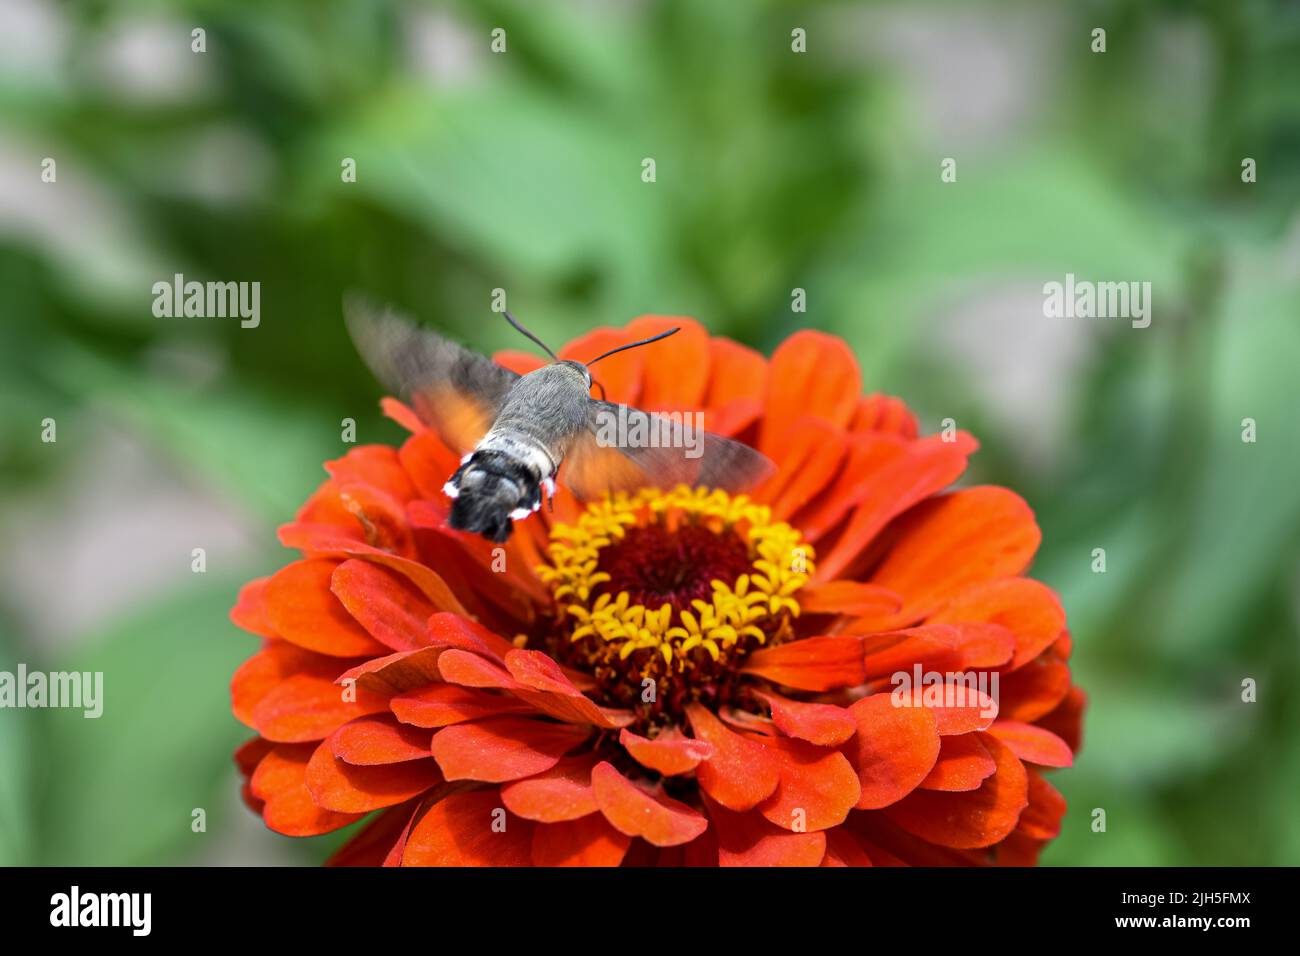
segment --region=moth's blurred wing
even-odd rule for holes
[[[356,347],[374,374],[390,392],[410,404],[422,420],[438,432],[446,444],[460,455],[472,450],[494,422],[508,392],[520,376],[488,359],[410,321],[389,308],[377,306],[360,296],[347,297],[344,306],[347,325]]]
[[[592,500],[607,492],[634,491],[645,486],[666,489],[682,484],[692,487],[704,486],[736,493],[751,488],[775,471],[770,459],[744,444],[706,431],[692,432],[682,423],[660,414],[650,413],[625,405],[592,400],[586,429],[571,440],[558,478],[581,500]],[[669,447],[652,447],[653,435]]]

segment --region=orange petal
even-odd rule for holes
[[[534,832],[532,847],[532,861],[535,866],[544,867],[558,866],[615,867],[620,865],[633,839],[615,828],[598,812],[577,819],[537,826]]]
[[[353,482],[345,482],[335,479],[339,507],[351,518],[352,526],[359,533],[348,536],[357,543],[376,548],[382,553],[390,553],[408,559],[416,557],[414,537],[405,516],[406,501],[375,486]],[[342,525],[341,530],[348,530],[347,525]]]
[[[966,682],[947,680],[930,684],[916,684],[909,674],[910,687],[899,685],[890,694],[892,703],[897,707],[924,707],[936,715],[938,733],[942,736],[958,735],[988,728],[997,716],[998,708],[996,699]],[[919,667],[914,670],[915,677],[924,677]]]
[[[342,457],[325,463],[324,468],[340,486],[355,483],[372,486],[396,498],[403,503],[415,495],[415,489],[400,462],[396,448],[386,445],[367,445],[352,449]]]
[[[991,727],[989,732],[1007,746],[1022,761],[1050,767],[1070,767],[1073,762],[1073,754],[1064,740],[1051,731],[1035,725],[1013,721],[999,721]]]
[[[489,656],[501,660],[515,647],[512,643],[484,626],[462,615],[451,613],[437,613],[428,620],[428,629],[433,643]]]
[[[405,724],[426,728],[436,728],[492,716],[531,712],[532,708],[523,702],[512,698],[445,683],[438,683],[391,698],[389,705],[396,718]]]
[[[1015,636],[1005,627],[992,623],[965,622],[954,625],[960,637],[954,649],[958,652],[956,670],[979,670],[1005,666],[1011,661],[1015,646]]]
[[[999,714],[1004,720],[1032,723],[1054,710],[1065,698],[1070,688],[1070,675],[1068,665],[1058,661],[1039,658],[1015,671],[1002,675],[1000,682]]]
[[[977,790],[966,792],[945,792],[930,790],[916,790],[884,811],[888,818],[909,832],[933,844],[961,849],[971,849],[990,846],[1007,836],[1015,827],[1028,801],[1028,780],[1025,768],[1010,750],[989,734],[981,732],[978,736],[998,766],[995,773],[986,779]]]
[[[1043,849],[1049,841],[1030,838],[1015,830],[996,846],[996,862],[999,867],[1036,867]]]
[[[447,612],[466,614],[464,607],[442,578],[427,565],[350,538],[327,526],[292,524],[280,527],[278,535],[281,543],[288,547],[310,552],[317,558],[328,557],[340,561],[349,557],[361,557],[397,571],[411,580],[437,608]]]
[[[348,510],[340,496],[338,483],[332,479],[327,479],[318,486],[296,513],[294,523],[289,526],[310,529],[313,534],[343,536],[355,542],[364,542],[364,531],[355,514]]]
[[[864,475],[855,491],[858,503],[843,531],[830,551],[818,559],[816,580],[825,581],[838,577],[874,540],[889,522],[916,504],[946,488],[964,472],[969,455],[977,448],[977,443],[968,434],[958,433],[954,442],[944,442],[941,436],[933,436],[911,443],[899,454]]]
[[[426,427],[415,412],[408,406],[394,398],[386,397],[381,399],[380,406],[384,415],[412,433],[418,433],[426,430]]]
[[[413,800],[377,814],[361,831],[327,859],[323,865],[329,867],[382,867],[399,844],[404,844],[408,827],[419,801]]]
[[[847,446],[847,439],[842,431],[816,418],[809,417],[799,419],[781,447],[781,453],[777,459],[777,470],[753,492],[752,498],[770,506],[774,517],[784,521],[822,493],[838,474]]]
[[[996,763],[974,733],[943,737],[939,756],[934,768],[919,786],[923,789],[950,791],[968,791],[978,789],[984,780],[996,771]]]
[[[436,503],[444,497],[442,489],[446,481],[459,465],[459,456],[442,442],[434,431],[425,430],[409,437],[401,446],[398,453],[402,466],[414,482],[420,497],[408,504],[407,513],[409,518],[412,507],[424,499]]]
[[[815,636],[758,650],[745,659],[741,672],[754,674],[783,685],[801,690],[822,691],[862,684],[866,678],[862,639],[855,636]]]
[[[431,751],[448,780],[477,780],[489,782],[505,782],[535,775],[553,767],[564,754],[582,744],[590,734],[590,728],[510,716],[451,726],[438,731],[433,737]]]
[[[794,833],[770,823],[757,813],[735,813],[705,797],[705,805],[718,839],[718,864],[725,867],[814,867],[820,864],[825,854],[827,835],[825,831]]]
[[[633,713],[602,708],[576,688],[554,660],[540,651],[513,649],[505,655],[506,668],[519,684],[510,690],[518,697],[551,716],[570,723],[588,724],[607,729],[625,726],[635,718]]]
[[[338,727],[355,718],[386,710],[387,698],[358,686],[346,696],[356,699],[345,699],[346,688],[340,687],[329,679],[315,674],[299,673],[284,679],[266,694],[253,709],[250,723],[261,735],[272,741],[291,743],[322,740]]]
[[[901,399],[879,393],[874,393],[860,398],[851,426],[854,431],[863,431],[895,435],[905,438],[915,438],[919,432],[915,417]]]
[[[787,736],[799,738],[821,746],[835,747],[847,741],[856,732],[857,724],[852,714],[844,708],[828,704],[798,702],[773,693],[759,690],[755,693],[769,705],[774,724]]]
[[[645,315],[635,319],[625,327],[632,340],[641,340],[677,327],[680,331],[666,339],[652,345],[643,365],[641,391],[638,401],[641,407],[648,409],[677,409],[698,407],[703,401],[710,374],[710,346],[708,334],[700,324],[690,317]],[[604,362],[598,368],[598,374],[603,374]]]
[[[633,733],[624,728],[620,734],[619,741],[632,757],[642,765],[666,776],[680,775],[695,769],[701,762],[710,758],[714,753],[714,747],[706,741],[686,737],[675,727],[669,727],[652,740]]]
[[[469,688],[481,688],[515,690],[520,686],[503,666],[478,654],[456,648],[452,648],[444,651],[438,659],[438,670],[444,680],[450,683]]]
[[[638,404],[640,397],[645,359],[644,349],[631,349],[610,356],[599,363],[592,371],[593,377],[604,386],[607,400],[618,403]],[[559,358],[588,363],[607,351],[637,341],[627,330],[600,327],[570,342],[559,351]]]
[[[266,588],[266,613],[271,625],[279,636],[309,650],[337,657],[369,656],[386,653],[389,649],[371,637],[330,590],[331,577],[339,562],[329,559],[313,558],[297,561],[283,568],[270,578]]]
[[[850,615],[855,617],[878,616],[883,619],[893,616],[901,608],[902,602],[898,595],[877,585],[845,580],[828,582],[818,585],[809,585],[799,592],[799,601],[801,610],[808,613],[820,613]]]
[[[833,483],[824,494],[798,514],[797,525],[806,537],[815,542],[834,528],[850,510],[862,502],[872,489],[870,478],[884,468],[887,463],[905,455],[912,444],[895,436],[848,433],[843,467]]]
[[[998,625],[981,624],[940,625],[927,624],[907,629],[872,634],[864,639],[864,664],[868,680],[890,677],[899,672],[914,673],[917,666],[924,672],[960,672],[997,668],[1011,660],[1016,641],[1011,633]]]
[[[430,645],[427,623],[434,610],[432,603],[403,576],[371,562],[353,558],[338,565],[331,577],[331,590],[355,620],[361,624],[369,634],[392,650],[402,651]]]
[[[834,427],[843,428],[850,422],[857,405],[861,382],[856,358],[843,339],[813,330],[801,330],[788,338],[777,348],[770,361],[763,421],[758,448],[767,453],[778,451],[799,418],[806,415],[816,416]]]
[[[1070,748],[1073,754],[1077,755],[1081,751],[1082,737],[1082,715],[1086,702],[1086,695],[1078,687],[1071,687],[1061,702],[1049,713],[1036,719],[1036,723],[1058,735]]]
[[[254,737],[239,746],[233,756],[243,780],[241,796],[249,807],[260,816],[264,808],[264,801],[252,794],[250,784],[250,778],[262,760],[276,745],[260,737]]]
[[[1028,578],[1003,578],[976,585],[949,602],[929,618],[930,623],[983,622],[1004,626],[1015,636],[1016,650],[1009,669],[1014,670],[1036,657],[1064,633],[1066,625],[1065,613],[1056,594],[1044,584]]]
[[[731,706],[724,706],[718,709],[717,715],[727,726],[750,735],[777,736],[779,732],[774,722],[768,717]]]
[[[359,815],[333,812],[322,808],[314,802],[305,782],[306,770],[315,745],[278,745],[262,758],[250,780],[250,791],[258,799],[264,801],[263,816],[266,825],[277,832],[290,836],[312,836],[334,831],[359,819]]]
[[[402,866],[530,866],[532,859],[532,836],[536,824],[507,814],[496,789],[451,794],[433,804],[411,830],[402,858]]]
[[[946,663],[959,657],[957,649],[961,642],[961,633],[955,626],[927,625],[910,628],[873,633],[863,639],[865,676],[869,682],[892,677],[899,673],[911,673],[918,664],[923,671],[944,671],[935,662]],[[1012,649],[1008,647],[1008,660]]]
[[[766,391],[767,362],[759,352],[724,337],[715,337],[710,340],[711,371],[705,405],[710,408],[717,408],[732,402],[763,399]]]
[[[701,704],[690,704],[686,710],[695,737],[709,743],[714,749],[713,755],[696,769],[696,776],[701,788],[720,804],[732,810],[743,811],[758,805],[775,791],[780,779],[780,767],[774,756],[760,744],[730,730]]]
[[[376,714],[356,719],[342,726],[331,734],[327,741],[334,756],[350,764],[367,766],[389,764],[429,758],[431,733],[401,724],[390,714]]]
[[[826,854],[820,866],[867,867],[875,865],[860,841],[851,831],[844,827],[839,827],[825,832],[827,841]]]
[[[1020,816],[1016,832],[1031,839],[1042,840],[1054,839],[1060,833],[1060,824],[1068,806],[1063,796],[1035,770],[1028,768],[1028,805]]]
[[[710,826],[701,836],[690,842],[679,847],[665,848],[660,851],[661,859],[673,853],[681,853],[680,865],[687,867],[704,868],[716,868],[719,864],[719,851],[715,827]]]
[[[402,805],[386,812],[391,813],[402,813],[406,806],[414,805],[414,811],[407,816],[406,822],[399,836],[385,856],[382,866],[387,867],[400,867],[410,833],[415,824],[422,817],[428,806],[432,805],[440,795],[440,791],[436,790],[413,800],[410,804]]]
[[[525,618],[532,616],[535,603],[549,603],[549,592],[533,573],[533,568],[541,563],[540,553],[532,548],[529,535],[515,533],[503,544],[489,541],[478,535],[452,529],[449,524],[451,506],[438,501],[416,500],[407,507],[407,517],[412,526],[426,532],[422,547],[424,558],[464,601],[472,603],[477,599],[514,617]],[[448,471],[438,478],[438,497],[442,499],[441,485],[452,472]]]
[[[943,846],[934,845],[904,830],[881,813],[861,814],[849,824],[876,866],[899,867],[909,866],[930,867],[969,867],[977,862],[973,854]]]
[[[775,793],[757,808],[767,820],[780,827],[798,832],[823,830],[843,823],[860,798],[861,786],[853,767],[842,753],[815,746],[804,741],[786,738],[759,738],[763,744],[778,755],[780,770],[780,781]]]
[[[230,612],[230,620],[240,628],[263,637],[272,638],[278,637],[273,628],[266,610],[266,589],[270,577],[262,577],[249,582],[241,588],[235,605]]]
[[[999,487],[977,487],[959,491],[920,504],[899,522],[897,541],[871,580],[900,594],[906,603],[899,623],[916,621],[935,611],[953,593],[994,578],[1015,575],[1026,569],[1042,538],[1029,506],[1015,493]]]
[[[705,426],[708,430],[725,437],[737,437],[758,419],[762,412],[762,402],[757,399],[737,399],[705,411]]]
[[[523,818],[546,823],[569,821],[594,813],[599,809],[591,783],[591,772],[596,761],[591,754],[570,758],[564,758],[553,767],[535,776],[509,783],[500,788],[502,799],[511,812]]]
[[[444,650],[439,647],[422,647],[411,650],[399,651],[375,658],[344,673],[336,682],[345,686],[354,683],[358,691],[362,689],[387,696],[427,685],[438,679],[437,663]]]
[[[373,766],[358,766],[347,763],[333,756],[331,741],[326,741],[318,746],[306,768],[305,782],[315,804],[333,811],[348,813],[364,813],[402,803],[441,783],[442,779],[432,760],[423,760]]]
[[[331,683],[348,662],[310,652],[293,644],[272,639],[258,652],[242,663],[231,678],[232,710],[236,718],[250,727],[254,727],[253,714],[258,704],[287,678],[303,672]]]
[[[592,769],[592,786],[598,806],[605,817],[617,830],[631,837],[640,837],[655,846],[664,847],[686,843],[696,838],[708,828],[708,820],[689,806],[666,796],[647,792],[631,782],[605,760]]]
[[[890,805],[914,790],[933,768],[941,749],[935,714],[924,708],[895,707],[887,694],[876,694],[857,701],[849,707],[858,725],[857,736],[843,749],[857,770],[862,790],[857,805],[858,809],[876,809]]]

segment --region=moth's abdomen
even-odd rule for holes
[[[512,521],[521,519],[541,507],[541,486],[548,476],[541,475],[533,465],[503,451],[480,449],[469,455],[443,488],[453,500],[449,523],[452,528],[478,534],[497,542],[507,541],[512,529]]]

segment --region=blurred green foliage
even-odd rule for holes
[[[1035,572],[1063,594],[1075,639],[1076,680],[1091,695],[1081,759],[1054,779],[1071,801],[1063,832],[1044,860],[1056,864],[1300,864],[1297,627],[1300,568],[1300,96],[1300,8],[1285,2],[936,3],[585,3],[158,0],[51,5],[52,63],[0,65],[0,133],[9,196],[38,212],[0,222],[0,488],[13,509],[54,501],[85,465],[77,453],[109,423],[142,439],[186,481],[261,528],[252,557],[50,647],[38,646],[5,614],[0,661],[106,672],[110,704],[99,722],[60,712],[0,714],[0,862],[101,863],[193,862],[210,853],[178,807],[212,807],[208,842],[234,807],[229,751],[245,734],[229,714],[226,681],[255,644],[225,621],[238,582],[282,563],[273,535],[340,452],[338,422],[356,417],[361,441],[395,440],[339,321],[342,291],[361,286],[482,349],[519,345],[487,309],[492,288],[508,287],[512,308],[552,343],[647,312],[689,314],[764,351],[807,324],[842,334],[859,354],[867,386],[904,396],[932,432],[949,416],[982,438],[971,478],[1013,486],[1034,506],[1046,536]],[[949,315],[996,289],[1021,289],[1024,321],[991,348],[1007,370],[1041,361],[1022,329],[1048,321],[1036,312],[1041,283],[1066,274],[1154,283],[1153,327],[1088,326],[1083,356],[1073,367],[1048,366],[1039,387],[1062,400],[1046,459],[1033,457],[1021,420],[990,397],[993,373],[947,333]],[[963,23],[981,28],[968,42],[1034,46],[1024,118],[953,153],[926,133],[917,77],[957,69],[958,90],[994,82],[963,59]],[[151,285],[179,271],[188,278],[261,281],[262,324],[153,318]],[[142,65],[164,78],[140,87],[110,54],[142,26],[156,39]],[[944,26],[926,54],[889,55],[900,25]],[[939,159],[960,154],[958,183],[940,183]],[[35,441],[45,416],[60,421],[57,446]],[[487,53],[491,28],[507,29],[508,56]],[[38,181],[43,156],[58,157],[58,186]],[[791,27],[808,29],[809,54],[790,52]],[[1259,704],[1240,703],[1241,678],[1259,682]],[[1089,32],[1106,26],[1108,52],[1089,52]],[[809,313],[790,312],[793,288],[808,289]],[[297,844],[286,859],[318,860],[323,849]],[[1240,182],[1243,156],[1257,160],[1259,182]],[[207,53],[189,52],[192,27],[206,29]],[[1090,832],[1093,807],[1107,809],[1108,833]],[[357,182],[340,181],[341,158],[357,160]],[[1242,419],[1257,420],[1258,443],[1241,442]],[[657,182],[640,181],[642,158],[656,159]],[[1107,573],[1092,573],[1093,548],[1106,547]]]

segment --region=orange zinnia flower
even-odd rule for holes
[[[309,837],[374,816],[331,862],[376,865],[774,865],[1027,864],[1058,831],[1065,804],[1042,770],[1069,765],[1078,746],[1084,695],[1069,680],[1070,639],[1060,602],[1049,588],[1024,576],[1041,536],[1024,500],[1000,487],[947,491],[977,446],[969,435],[918,437],[915,418],[897,398],[861,394],[857,363],[842,340],[810,330],[790,336],[769,360],[686,319],[643,316],[622,330],[602,329],[570,344],[560,356],[580,359],[679,324],[684,330],[649,353],[629,350],[601,365],[608,398],[655,410],[703,410],[710,430],[749,442],[775,460],[777,471],[747,497],[706,489],[649,489],[582,505],[564,491],[501,546],[449,529],[442,486],[458,459],[405,405],[386,399],[385,412],[413,433],[399,449],[368,445],[325,465],[329,476],[279,537],[303,558],[243,588],[231,618],[265,642],[232,678],[233,713],[259,734],[237,751],[248,803],[279,833]],[[502,352],[496,360],[523,374],[540,364],[532,356]],[[902,676],[936,684],[905,694]]]

